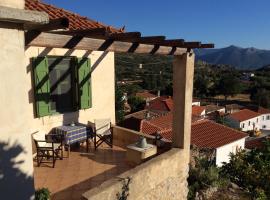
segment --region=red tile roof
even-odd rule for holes
[[[81,16],[72,12],[65,10],[61,8],[58,8],[52,5],[46,4],[37,0],[25,0],[25,9],[28,10],[42,11],[47,13],[48,14],[50,19],[53,19],[65,17],[69,19],[69,30],[81,30],[86,29],[103,28],[107,27],[108,28],[113,32],[118,32],[122,30],[118,29],[117,29],[98,22],[93,20],[86,17]]]
[[[254,118],[260,116],[260,114],[256,112],[252,111],[248,109],[245,109],[241,110],[238,112],[233,113],[229,115],[228,116],[228,117],[240,122]]]
[[[201,116],[203,112],[204,110],[205,112],[205,107],[203,106],[192,106],[192,115],[197,116]]]
[[[270,140],[270,139],[265,137],[260,137],[262,138],[258,138],[251,140],[247,140],[245,143],[245,148],[250,149],[258,148],[258,149],[263,147],[264,145],[264,143],[262,142],[269,140]]]
[[[173,101],[171,97],[164,96],[160,96],[162,97],[159,97],[151,101],[150,101],[148,106],[145,107],[150,110],[155,110],[167,112],[172,111],[173,107]]]
[[[208,148],[217,148],[233,142],[240,139],[247,137],[248,135],[242,132],[222,125],[214,122],[210,120],[202,120],[196,122],[192,124],[191,131],[191,144],[193,144],[201,148],[205,147]]]
[[[191,144],[195,145],[201,148],[205,147],[208,148],[217,148],[233,142],[240,139],[247,137],[247,134],[225,126],[221,125],[209,120],[200,120],[193,123],[191,129]],[[172,139],[172,114],[168,114],[168,115],[156,118],[152,120],[143,120],[142,122],[140,131],[146,134],[152,135],[153,134],[158,133],[164,138],[171,141]]]
[[[261,114],[270,114],[270,110],[266,108],[260,107],[259,107],[257,112]]]
[[[145,91],[144,92],[140,92],[136,93],[136,96],[143,98],[153,98],[157,97],[157,96],[149,92]]]

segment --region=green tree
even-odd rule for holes
[[[141,98],[136,96],[131,96],[128,98],[128,102],[131,108],[131,112],[136,112],[140,110],[144,109],[145,105],[145,101]]]
[[[123,120],[124,118],[125,113],[124,110],[124,104],[125,100],[124,97],[124,93],[122,89],[118,86],[114,87],[116,88],[115,97],[115,107],[116,117],[116,121],[119,122]]]
[[[242,88],[240,80],[234,73],[222,73],[220,79],[218,82],[216,86],[216,91],[217,89],[218,93],[224,95],[226,101],[229,96],[233,96],[242,92]]]
[[[270,143],[267,139],[264,143],[263,148],[259,149],[254,149],[249,152],[243,151],[245,150],[240,151],[236,154],[231,154],[230,162],[223,165],[221,172],[223,175],[228,177],[232,181],[236,183],[240,186],[247,190],[253,195],[254,199],[265,199],[265,196],[267,196],[267,199],[270,199]]]

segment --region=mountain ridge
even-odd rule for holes
[[[227,47],[216,49],[196,49],[195,52],[196,56],[196,60],[200,60],[213,64],[224,64],[231,65],[238,69],[247,70],[255,70],[265,66],[270,65],[270,50],[266,50],[258,49],[254,47],[244,48],[233,45]]]

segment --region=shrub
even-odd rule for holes
[[[50,191],[46,188],[43,188],[36,190],[35,195],[35,200],[46,200],[50,199]]]

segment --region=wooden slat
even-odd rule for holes
[[[184,44],[180,47],[187,48],[200,48],[201,42],[184,42]]]
[[[139,44],[138,43],[137,47],[133,45],[135,43],[123,42],[119,41],[107,42],[107,40],[88,38],[85,37],[77,41],[74,46],[68,44],[73,40],[74,36],[49,33],[41,33],[40,35],[30,41],[27,45],[28,46],[48,47],[53,48],[71,48],[85,50],[94,50],[120,52],[125,52],[142,53],[146,54],[153,53],[163,55],[171,55],[169,54],[177,55],[181,55],[188,50],[184,48],[175,48],[163,46],[156,47],[155,45]]]
[[[36,25],[30,25],[32,26],[26,25],[25,28],[27,30],[31,30],[29,31],[33,30],[43,32],[54,30],[60,29],[64,29],[69,27],[69,20],[66,18],[59,18],[57,19],[51,19],[48,24]]]
[[[211,43],[209,44],[201,44],[201,47],[199,48],[215,48],[215,45]]]
[[[121,33],[113,33],[109,34],[108,38],[103,38],[106,39],[120,40],[133,39],[140,38],[141,37],[141,33],[139,32],[125,32]]]
[[[0,22],[9,22],[13,23],[26,24],[45,24],[49,23],[49,17],[47,13],[43,12],[33,11],[21,9],[14,8],[2,6],[0,6]],[[0,24],[1,27],[1,23]]]
[[[93,29],[89,29],[79,30],[63,31],[54,31],[53,33],[68,35],[89,37],[104,37],[109,35],[110,31],[106,28],[97,28]]]
[[[182,46],[184,44],[184,40],[182,39],[173,39],[169,40],[165,40],[160,42],[157,42],[157,45],[170,46],[174,47],[175,45],[175,47],[180,46]]]
[[[126,40],[122,40],[122,41],[135,43],[150,44],[154,44],[158,42],[164,41],[166,37],[164,36],[145,36],[147,37],[133,38]]]

